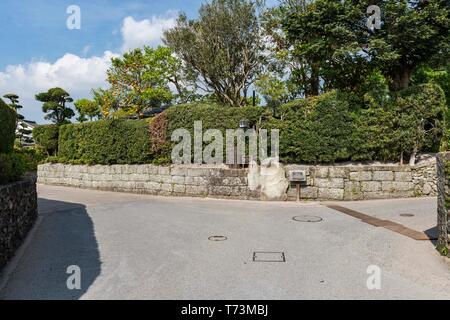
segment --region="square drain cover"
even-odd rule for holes
[[[285,256],[284,252],[254,252],[253,257],[253,261],[256,262],[286,262]]]

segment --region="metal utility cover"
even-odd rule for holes
[[[315,223],[323,221],[324,220],[320,217],[316,216],[303,215],[301,216],[297,216],[293,217],[293,220],[299,222],[308,222]]]
[[[284,252],[254,252],[253,257],[253,261],[256,262],[286,262],[285,256]]]

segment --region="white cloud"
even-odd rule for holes
[[[11,92],[18,94],[21,98],[21,104],[25,107],[21,111],[25,116],[31,120],[35,119],[40,121],[43,117],[39,102],[35,101],[34,95],[53,87],[61,87],[68,91],[74,98],[87,97],[92,88],[105,87],[106,72],[110,65],[111,58],[117,55],[107,50],[102,56],[95,56],[88,58],[82,58],[73,54],[66,54],[53,63],[42,61],[36,61],[23,65],[11,65],[6,67],[5,71],[0,72],[0,94]]]
[[[107,50],[102,56],[81,57],[75,54],[67,53],[54,62],[42,61],[32,61],[26,64],[14,65],[7,66],[4,71],[0,71],[0,96],[12,92],[19,95],[21,103],[24,107],[20,112],[29,120],[37,120],[40,124],[44,122],[40,103],[36,101],[34,97],[36,93],[42,92],[54,87],[61,87],[68,91],[74,99],[89,97],[91,88],[106,87],[106,73],[111,64],[111,58],[120,55]],[[122,46],[117,51],[125,51],[146,45],[155,46],[162,43],[161,38],[165,30],[174,26],[176,22],[175,13],[169,12],[163,16],[154,16],[149,19],[138,21],[131,17],[127,17],[123,20],[121,29],[122,37]],[[87,55],[90,50],[90,45],[81,49],[82,55]]]
[[[141,21],[137,21],[132,17],[126,17],[123,22],[121,30],[123,39],[122,52],[123,52],[146,45],[155,46],[162,43],[161,39],[165,30],[172,28],[176,23],[176,15],[170,12],[165,16],[154,16],[150,19],[146,19]]]

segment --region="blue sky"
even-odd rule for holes
[[[120,48],[122,41],[120,30],[123,20],[129,16],[137,20],[142,20],[157,16],[165,16],[169,12],[185,11],[189,16],[195,16],[202,1],[198,0],[191,0],[187,1],[175,0],[156,1],[150,0],[143,1],[105,0],[93,0],[89,1],[81,0],[1,0],[0,5],[0,12],[2,12],[2,19],[0,23],[0,37],[7,50],[0,50],[0,71],[10,64],[22,64],[35,59],[53,61],[68,52],[81,55],[101,54],[106,50],[116,51]],[[80,30],[70,30],[66,28],[66,21],[68,17],[66,10],[68,6],[74,4],[81,8],[82,26]],[[85,47],[91,48],[88,52],[82,52]]]
[[[105,73],[111,57],[129,49],[147,44],[155,46],[159,44],[162,31],[173,24],[179,11],[185,12],[191,17],[195,17],[202,1],[198,0],[183,1],[179,0],[166,0],[162,1],[144,0],[74,0],[70,1],[60,0],[0,0],[1,19],[0,24],[0,37],[2,41],[2,50],[0,50],[0,95],[11,92],[18,93],[25,108],[21,112],[28,119],[44,123],[41,105],[34,100],[34,95],[53,86],[61,86],[71,93],[74,98],[89,97],[90,88],[105,86]],[[69,5],[78,5],[81,10],[81,30],[70,30],[65,26],[69,16],[66,12]]]

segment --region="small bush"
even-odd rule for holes
[[[41,149],[37,147],[17,147],[19,148],[15,148],[15,153],[23,159],[26,165],[26,171],[35,171],[37,170],[37,166],[41,163],[46,159],[46,155],[42,153]]]
[[[42,149],[43,152],[50,156],[56,155],[58,150],[58,146],[59,126],[55,125],[43,125],[36,127],[33,131],[33,136],[36,143],[38,147]]]
[[[20,179],[20,178],[27,169],[27,164],[22,156],[14,153],[7,153],[9,154],[0,153],[0,184],[3,184],[15,181]]]
[[[0,153],[9,153],[13,151],[14,145],[16,125],[17,115],[14,109],[10,107],[0,98]]]
[[[115,119],[113,120],[104,120],[79,124],[72,124],[61,126],[59,134],[58,158],[63,162],[82,164],[102,164],[106,165],[115,164],[133,164],[146,163],[150,161],[150,144],[149,125],[148,120],[133,120]]]

